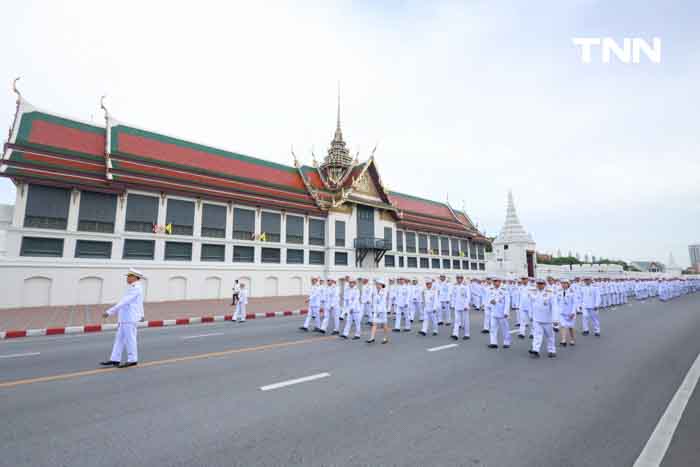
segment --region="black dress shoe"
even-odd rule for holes
[[[419,330],[419,334],[423,336],[427,336],[426,332],[420,331]]]
[[[521,339],[525,339],[525,335],[521,334],[518,334],[518,338]]]
[[[556,358],[556,353],[550,352],[549,354],[548,352],[548,357],[551,358]]]
[[[567,342],[561,342],[559,345],[562,347],[566,347],[567,346]]]
[[[339,337],[343,337],[342,338],[347,340],[348,338],[348,336],[346,335],[342,335]]]
[[[533,337],[532,333],[529,337],[529,339],[534,339],[534,335]]]
[[[553,332],[556,333],[560,332],[559,331],[559,328],[553,328]]]
[[[512,346],[510,345],[508,345],[504,344],[503,347],[504,349],[508,349]]]
[[[330,334],[333,335],[338,335],[339,333],[339,331],[334,331]]]
[[[309,330],[309,329],[303,326],[300,326],[299,329],[303,331],[308,332]]]
[[[594,334],[596,337],[600,337],[601,336],[600,333],[596,333]]]
[[[591,333],[588,331],[584,331],[583,330],[582,335],[587,336]]]
[[[108,360],[110,361],[106,361],[100,362],[100,365],[105,366],[116,366],[120,365],[120,362],[116,361],[114,361]]]
[[[454,335],[453,335],[450,337],[454,340],[459,340],[459,337]]]
[[[351,339],[354,340],[359,340],[360,338],[360,336],[355,336]]]
[[[366,340],[366,343],[374,343],[375,341],[375,339],[374,338]]]
[[[484,329],[480,332],[483,334],[489,334],[489,330]]]
[[[569,345],[571,346],[575,346],[575,342],[570,342]]]
[[[399,329],[394,328],[393,330],[392,328],[392,332],[401,332],[401,330]]]
[[[498,348],[498,345],[494,344],[488,344],[487,346],[488,348],[492,348],[493,349]]]
[[[326,334],[326,331],[322,329],[318,329],[317,332],[324,334]]]
[[[530,351],[530,354],[532,358],[540,358],[540,356],[539,352],[534,351]]]
[[[130,367],[135,366],[139,363],[137,362],[128,362],[126,363],[125,363],[118,365],[118,368],[126,368]]]
[[[469,340],[470,338],[470,336],[463,336],[463,338],[461,339],[465,340]]]
[[[404,329],[403,332],[410,332],[413,330],[411,329]]]
[[[441,326],[445,324],[441,321],[439,322],[438,323],[439,326]]]

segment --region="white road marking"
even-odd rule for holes
[[[260,390],[267,391],[281,388],[297,384],[311,381],[323,378],[329,377],[331,373],[320,373],[313,375],[304,377],[285,381],[265,386],[260,387]]]
[[[425,349],[429,352],[433,352],[447,349],[456,347],[459,345],[455,343],[456,344],[450,344],[436,347]]]
[[[634,464],[634,467],[644,467],[659,466],[663,459],[688,402],[691,397],[700,377],[700,354],[699,354],[684,379],[656,426],[651,436]]]
[[[35,356],[40,355],[40,352],[32,352],[30,353],[21,353],[4,355],[0,355],[0,359],[14,358],[18,357],[22,357]]]
[[[218,333],[210,333],[206,334],[194,335],[186,336],[182,337],[183,340],[199,338],[216,336],[225,335],[223,334],[225,333],[222,332]]]

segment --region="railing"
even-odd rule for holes
[[[354,249],[367,249],[386,250],[390,250],[392,246],[392,242],[390,240],[386,240],[381,238],[360,237],[362,238],[355,238],[353,242]]]

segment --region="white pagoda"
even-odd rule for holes
[[[512,192],[509,190],[507,209],[505,222],[499,234],[493,242],[493,258],[495,262],[492,267],[494,273],[506,275],[514,278],[523,276],[534,277],[536,265],[536,244],[532,237],[520,223],[515,209]]]
[[[668,263],[667,263],[665,272],[669,276],[674,277],[681,276],[682,272],[682,268],[677,265],[674,257],[672,251],[669,255]]]

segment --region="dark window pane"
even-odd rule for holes
[[[323,251],[309,251],[309,264],[316,265],[323,265],[325,262],[325,255]]]
[[[417,258],[415,257],[407,257],[407,267],[410,268],[417,268]]]
[[[345,247],[345,221],[335,221],[335,247]]]
[[[463,260],[462,263],[462,269],[467,270],[469,269],[469,262],[465,260]]]
[[[280,260],[281,254],[279,248],[261,248],[261,263],[280,263],[281,259]]]
[[[477,263],[473,262],[471,264],[471,270],[477,270]]]
[[[449,259],[444,259],[442,265],[444,269],[450,269],[451,263]]]
[[[392,255],[385,255],[384,258],[385,267],[395,267],[395,257]]]
[[[325,221],[317,219],[309,219],[309,245],[317,245],[321,246],[325,245]]]
[[[404,232],[402,231],[397,231],[396,234],[396,250],[399,251],[403,251],[404,249]]]
[[[453,269],[461,269],[461,264],[460,260],[453,260]]]
[[[437,258],[432,258],[431,261],[431,268],[436,269],[440,269],[440,260]]]
[[[112,248],[112,242],[99,241],[77,240],[76,244],[75,257],[78,258],[111,258]]]
[[[391,227],[385,227],[384,230],[384,248],[388,250],[392,250],[393,248],[392,246],[393,232]]]
[[[235,208],[233,216],[233,231],[232,235],[234,239],[245,240],[253,240],[255,232],[255,211],[245,209]]]
[[[62,257],[64,240],[63,239],[31,237],[23,237],[21,245],[20,256],[51,257]]]
[[[304,264],[304,250],[298,249],[287,249],[287,264]]]
[[[287,215],[286,220],[286,242],[296,244],[303,244],[304,217]]]
[[[216,261],[221,262],[225,261],[225,245],[215,244],[202,244],[201,249],[201,253],[200,257],[201,261]]]
[[[335,265],[348,265],[348,256],[347,252],[335,252]]]
[[[420,268],[423,269],[428,269],[429,267],[429,259],[427,258],[420,258]]]
[[[459,243],[460,256],[463,257],[467,257],[468,255],[468,242],[465,240],[460,240]]]
[[[407,232],[405,233],[406,241],[406,252],[413,253],[417,252],[416,251],[416,238],[415,233],[411,232]]]
[[[158,213],[158,206],[159,200],[155,197],[130,194],[127,198],[127,204],[125,228],[126,231],[149,232],[153,232],[153,225],[157,223]]]
[[[265,233],[265,241],[279,243],[281,240],[281,215],[278,213],[262,212],[261,217],[261,234]]]
[[[430,254],[435,255],[439,254],[439,240],[437,236],[430,236]]]
[[[403,256],[399,256],[399,267],[402,268],[404,267],[404,258]]]
[[[459,248],[459,241],[460,240],[452,238],[454,239],[451,239],[451,250],[452,256],[459,256],[460,249]]]
[[[477,249],[477,256],[479,260],[484,260],[484,245],[482,244],[478,244]]]
[[[70,199],[70,190],[61,188],[50,187],[38,185],[29,185],[24,224],[25,227],[65,230],[67,226],[67,222]]]
[[[116,213],[116,207],[117,199],[117,195],[83,191],[80,198],[80,203],[78,225],[78,230],[105,233],[113,233]]]
[[[224,206],[208,204],[204,203],[202,210],[202,229],[201,234],[203,237],[224,238],[225,236],[226,222],[226,207]]]
[[[135,259],[154,260],[155,240],[146,240],[124,239],[123,259]]]
[[[428,240],[427,235],[422,235],[421,233],[418,237],[418,241],[419,253],[423,254],[427,254],[428,252]]]
[[[485,264],[483,263],[479,263],[479,270],[485,270]]]
[[[241,246],[235,245],[233,251],[233,262],[252,263],[254,262],[254,247]]]
[[[476,249],[476,244],[469,242],[469,246],[470,252],[469,256],[471,259],[475,259],[477,258]]]
[[[184,242],[165,242],[165,260],[191,261],[192,257],[192,244]]]
[[[450,255],[449,246],[449,239],[446,237],[440,237],[440,245],[441,255],[446,256]]]
[[[194,202],[174,199],[168,199],[166,215],[166,224],[172,224],[172,234],[179,235],[193,235],[194,215]]]

